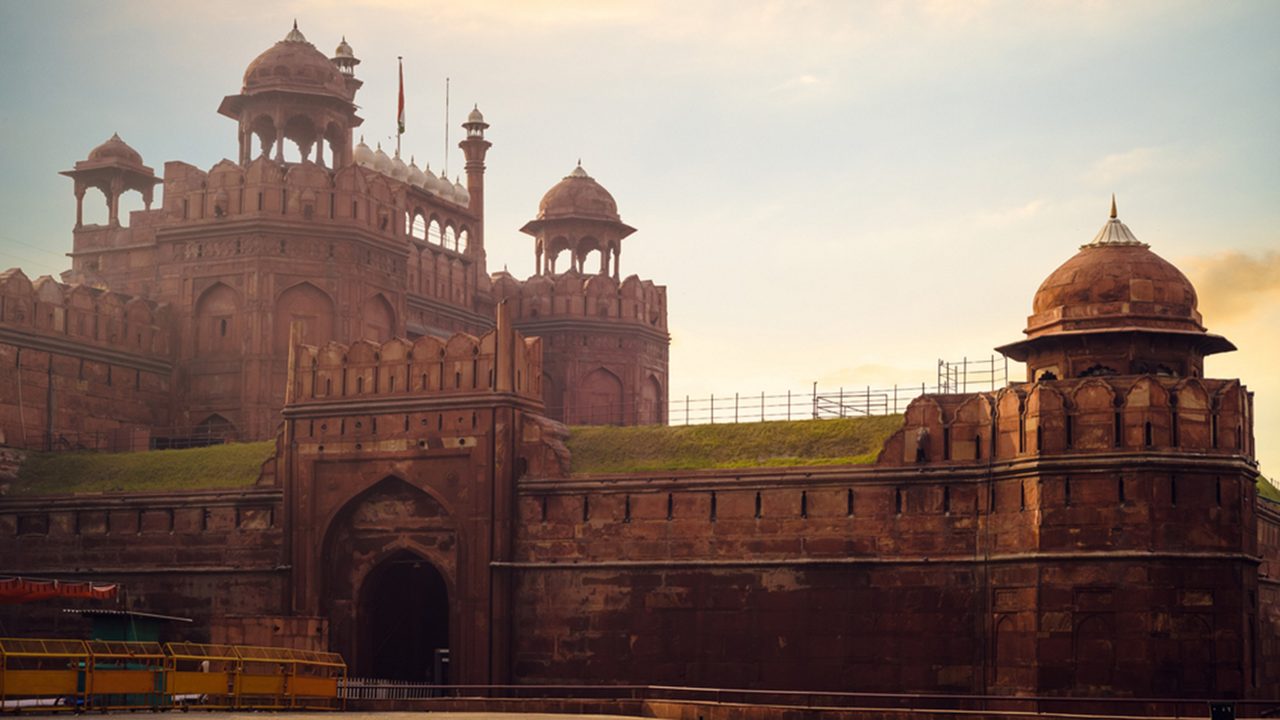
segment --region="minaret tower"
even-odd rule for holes
[[[463,126],[466,131],[466,138],[458,144],[466,157],[465,170],[468,178],[467,189],[470,198],[469,209],[480,221],[472,233],[470,252],[476,259],[479,274],[483,275],[487,274],[485,262],[484,227],[484,184],[485,158],[491,143],[484,138],[485,130],[489,127],[478,107],[474,106]]]

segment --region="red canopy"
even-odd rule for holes
[[[16,604],[56,598],[107,600],[116,598],[119,590],[119,584],[98,584],[90,582],[71,582],[55,580],[45,580],[15,577],[0,578],[0,604]]]

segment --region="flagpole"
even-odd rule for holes
[[[398,56],[399,68],[399,95],[398,104],[396,157],[400,156],[401,144],[401,136],[404,131],[404,100],[403,63],[402,56]]]
[[[446,85],[444,135],[444,147],[443,176],[447,176],[449,151],[449,89],[450,79],[446,76]]]

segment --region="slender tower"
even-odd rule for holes
[[[480,275],[487,274],[485,259],[486,255],[484,241],[484,186],[485,156],[492,144],[484,138],[484,132],[489,126],[476,105],[469,114],[463,127],[466,131],[466,138],[458,144],[466,158],[465,169],[468,180],[467,187],[470,199],[469,210],[480,220],[473,232],[471,240],[471,252],[476,259]]]

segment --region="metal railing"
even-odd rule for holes
[[[504,701],[556,700],[633,702],[645,704],[668,702],[698,704],[772,706],[815,712],[830,711],[902,711],[940,716],[972,717],[976,714],[1006,718],[1210,718],[1210,704],[1231,705],[1237,718],[1273,717],[1280,709],[1280,700],[1241,699],[1035,696],[946,693],[894,693],[737,689],[649,685],[434,685],[429,683],[355,678],[348,678],[338,693],[346,701],[477,700],[491,701],[490,710],[502,710]]]
[[[0,711],[73,711],[147,708],[157,710],[181,706],[245,709],[332,709],[340,707],[339,689],[347,667],[339,654],[286,648],[203,644],[180,642],[169,643],[22,638],[0,638]]]
[[[592,404],[574,404],[547,407],[548,414],[564,419],[569,424],[654,424],[683,425],[745,423],[894,415],[902,413],[912,400],[924,394],[951,394],[997,390],[1008,383],[1009,365],[1006,357],[990,355],[985,358],[954,361],[938,360],[935,382],[908,385],[839,387],[834,389],[819,389],[817,381],[805,390],[771,393],[736,393],[672,399],[666,408],[652,402]]]
[[[172,427],[130,427],[96,431],[50,431],[29,428],[25,434],[17,433],[9,437],[10,442],[27,449],[49,452],[124,452],[146,450],[179,449],[202,447],[240,441],[239,433],[232,428],[176,426]]]

